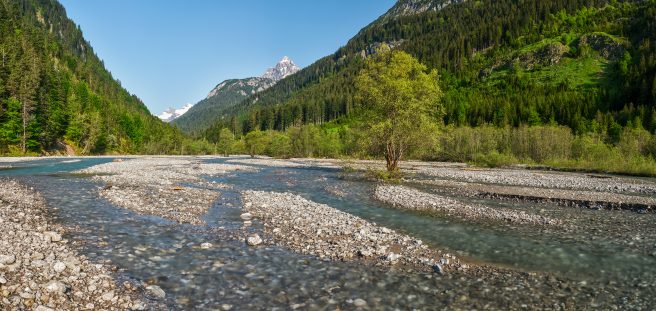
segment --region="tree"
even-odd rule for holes
[[[256,130],[248,133],[245,137],[246,148],[251,157],[253,157],[256,155],[264,153],[267,147],[268,143],[268,136],[266,132]]]
[[[377,54],[366,61],[365,68],[361,70],[356,80],[357,91],[364,104],[365,123],[367,128],[367,145],[377,151],[383,151],[385,156],[387,170],[393,172],[398,170],[398,163],[410,149],[420,147],[435,138],[437,129],[437,121],[444,115],[444,110],[439,101],[442,95],[438,82],[438,75],[436,70],[428,71],[427,67],[407,53],[400,51],[391,51],[387,48],[381,48]]]
[[[219,136],[218,147],[220,152],[222,152],[227,158],[227,155],[228,157],[235,139],[234,134],[228,128],[224,128],[220,131]]]

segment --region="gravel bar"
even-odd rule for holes
[[[82,174],[94,174],[94,179],[105,182],[106,186],[100,189],[100,195],[114,204],[143,214],[157,216],[180,223],[195,224],[202,224],[202,216],[206,214],[211,206],[220,196],[219,190],[228,186],[209,182],[201,178],[205,175],[219,175],[234,171],[254,171],[254,168],[240,165],[212,164],[201,163],[192,158],[169,158],[153,157],[151,158],[137,158],[98,165],[76,172]]]
[[[542,216],[529,214],[525,212],[493,208],[485,206],[478,206],[468,205],[453,199],[420,191],[415,189],[403,186],[377,185],[374,196],[378,200],[398,208],[445,213],[450,216],[454,216],[469,219],[483,219],[523,224],[542,225],[561,225],[560,221]]]
[[[540,203],[552,203],[564,206],[580,207],[594,209],[621,210],[629,210],[642,213],[653,212],[656,206],[656,197],[640,196],[614,193],[579,190],[551,189],[523,187],[491,185],[459,182],[446,180],[431,180],[427,181],[418,181],[418,183],[443,188],[455,189],[457,193],[465,196],[516,201],[522,201]]]
[[[134,309],[141,310],[146,308],[146,304],[136,296],[142,289],[128,282],[118,285],[107,266],[92,263],[84,256],[78,255],[69,245],[68,241],[62,237],[65,229],[48,221],[44,200],[34,191],[14,181],[8,180],[0,180],[0,227],[2,231],[0,242],[0,310],[22,310],[27,309],[43,311],[54,310],[125,310]]]
[[[324,204],[320,204],[291,193],[283,193],[256,191],[243,191],[242,195],[245,209],[248,213],[244,218],[249,219],[251,215],[261,220],[264,226],[265,242],[285,247],[299,253],[312,255],[322,259],[343,261],[360,260],[382,266],[399,265],[410,266],[426,270],[433,270],[440,273],[468,268],[466,265],[461,265],[455,257],[450,254],[429,248],[419,240],[367,221],[356,216],[343,212]],[[255,237],[249,237],[249,244],[259,244]]]
[[[656,183],[628,177],[605,176],[575,173],[550,172],[542,171],[532,171],[521,169],[478,169],[445,167],[437,168],[426,166],[419,166],[416,172],[433,177],[471,183],[479,183],[531,187],[576,190],[582,190],[619,193],[628,193],[646,195],[656,195]]]

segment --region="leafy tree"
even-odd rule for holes
[[[384,151],[387,170],[391,172],[398,170],[398,162],[410,149],[420,147],[436,135],[437,129],[436,120],[444,113],[439,101],[442,94],[438,82],[438,75],[436,70],[427,71],[427,67],[407,53],[400,51],[391,51],[383,49],[379,50],[377,55],[368,59],[365,67],[360,73],[356,80],[356,87],[365,107],[365,121],[368,137],[367,143],[371,149]]]
[[[252,157],[259,154],[263,154],[267,148],[268,142],[268,137],[267,133],[260,131],[253,131],[248,133],[245,137],[245,142],[247,151],[250,155]]]
[[[235,138],[233,133],[227,128],[223,128],[220,132],[219,135],[219,140],[217,148],[218,147],[219,151],[227,157],[229,154],[234,143]]]

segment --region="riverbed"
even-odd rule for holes
[[[67,229],[64,235],[79,253],[93,262],[114,266],[112,278],[146,287],[157,286],[166,294],[161,297],[144,290],[140,299],[145,303],[174,310],[199,309],[438,309],[442,308],[485,309],[576,309],[586,305],[593,309],[648,309],[656,303],[656,219],[652,203],[656,188],[656,180],[606,175],[532,171],[522,169],[482,170],[459,164],[411,162],[404,165],[407,178],[398,185],[383,185],[369,179],[363,169],[381,166],[378,162],[297,159],[283,160],[242,157],[103,157],[99,158],[61,158],[0,161],[0,175],[34,188],[44,199],[49,219]],[[378,187],[399,187],[385,193],[396,197],[377,197]],[[285,206],[304,213],[286,219]],[[261,243],[247,242],[256,235]],[[347,231],[349,220],[357,229]],[[321,211],[322,217],[312,215],[312,211]]]

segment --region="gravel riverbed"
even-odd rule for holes
[[[530,202],[543,203],[552,203],[565,206],[582,207],[594,209],[622,209],[640,212],[653,212],[656,205],[656,197],[623,194],[619,193],[615,193],[581,190],[552,189],[511,186],[505,186],[462,182],[447,180],[417,180],[418,184],[452,190],[454,193],[470,197],[477,197],[493,199]]]
[[[384,266],[398,264],[418,267],[425,270],[432,269],[439,273],[466,268],[454,256],[428,247],[419,240],[373,223],[323,204],[316,203],[294,194],[257,191],[244,191],[243,195],[244,209],[249,213],[243,217],[250,221],[251,216],[261,220],[264,228],[265,242],[285,247],[300,253],[312,255],[322,259],[347,261],[352,260],[361,260]]]
[[[561,221],[542,216],[531,214],[521,211],[509,210],[494,208],[486,206],[479,206],[468,205],[453,199],[420,191],[415,189],[403,186],[381,185],[377,185],[374,196],[378,200],[399,208],[441,213],[453,216],[469,219],[483,219],[523,224],[544,225],[560,225]]]
[[[68,240],[63,236],[65,229],[50,222],[46,213],[44,200],[34,191],[14,181],[0,179],[0,226],[2,233],[0,244],[0,310],[17,310],[30,309],[42,311],[55,310],[144,310],[148,305],[136,297],[144,290],[140,286],[128,282],[117,284],[108,266],[91,262],[85,257],[77,254],[71,247]]]
[[[105,182],[106,186],[100,189],[100,195],[116,205],[144,214],[157,216],[181,223],[198,224],[203,223],[201,217],[206,214],[212,203],[216,201],[220,195],[220,189],[227,187],[221,184],[206,182],[201,176],[208,175],[213,176],[241,170],[252,171],[256,169],[247,166],[226,164],[212,164],[202,163],[192,158],[150,157],[142,157],[128,160],[112,162],[77,171],[77,173],[94,175],[94,179]]]

